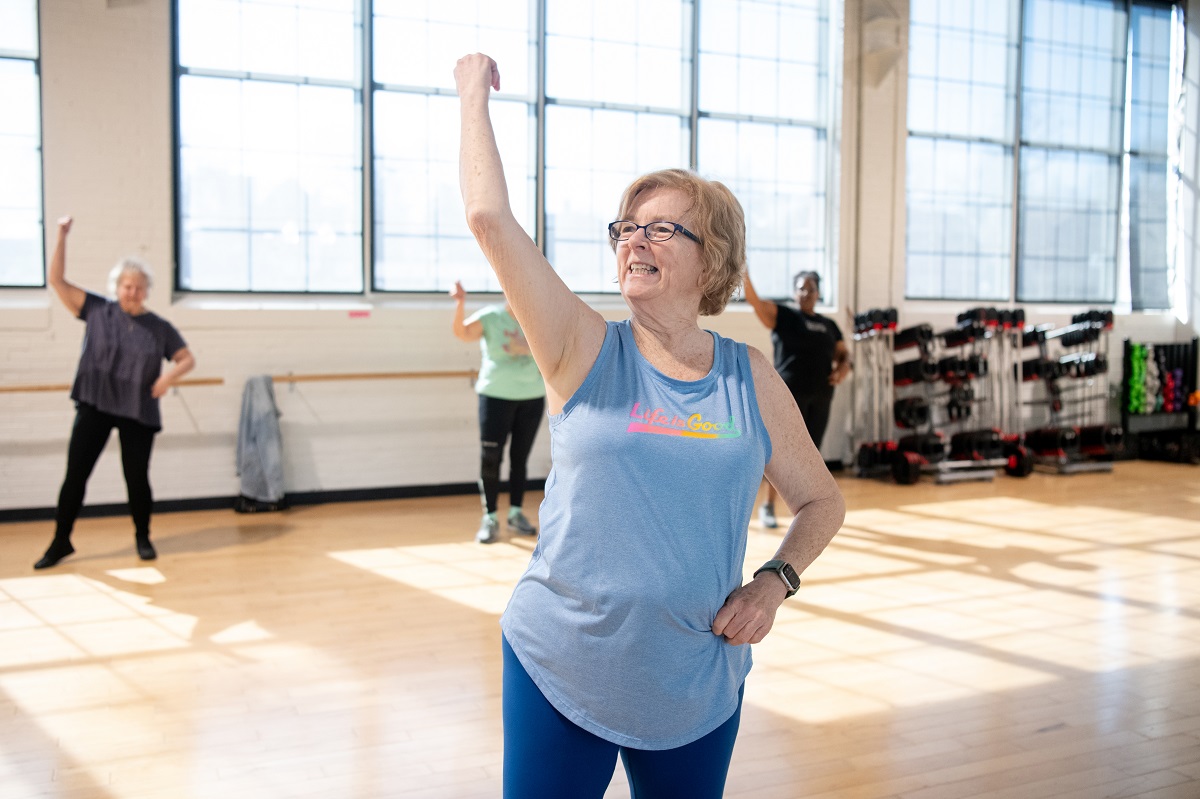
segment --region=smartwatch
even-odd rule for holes
[[[800,587],[801,582],[799,577],[792,566],[784,560],[774,559],[767,562],[753,573],[756,578],[761,572],[775,572],[787,587],[786,597],[792,597]]]

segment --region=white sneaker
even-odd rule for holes
[[[533,536],[537,536],[537,530],[519,509],[514,513],[510,513],[507,520],[507,526],[509,530],[520,535]]]
[[[499,521],[485,514],[482,519],[480,528],[475,537],[477,542],[483,544],[492,544],[499,540]]]
[[[772,504],[768,503],[764,503],[759,510],[759,517],[760,525],[764,528],[773,529],[777,527],[777,521]]]

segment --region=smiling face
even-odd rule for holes
[[[618,281],[622,295],[630,305],[647,302],[664,303],[691,308],[697,315],[702,294],[700,282],[702,266],[700,245],[678,232],[668,241],[654,242],[647,239],[645,229],[638,229],[630,239],[616,243]],[[688,228],[690,200],[683,192],[673,189],[660,188],[646,192],[632,208],[628,218],[640,226],[655,221],[676,222]]]
[[[144,305],[148,292],[148,287],[145,275],[134,269],[127,269],[119,275],[116,288],[116,298],[122,310],[131,315],[137,315],[144,312]]]
[[[795,298],[802,311],[809,314],[813,314],[820,297],[820,292],[817,281],[810,276],[796,282],[795,287]]]

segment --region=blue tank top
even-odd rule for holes
[[[528,567],[516,586],[500,622],[507,641],[548,701],[575,724],[615,744],[651,751],[678,747],[703,737],[726,721],[737,708],[738,691],[751,667],[750,646],[733,646],[711,632],[712,622],[728,595],[741,584],[748,525],[771,445],[757,405],[746,345],[714,335],[714,360],[710,373],[698,381],[680,381],[661,374],[638,351],[629,322],[609,323],[601,350],[587,377],[559,414],[549,417],[553,465],[540,511],[541,533]]]

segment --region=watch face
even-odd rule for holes
[[[800,579],[792,566],[785,562],[780,569],[780,574],[785,578],[792,590],[797,589],[800,585]]]

